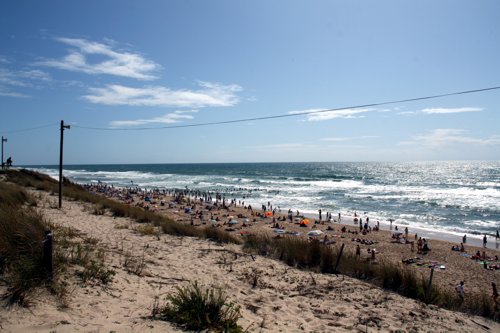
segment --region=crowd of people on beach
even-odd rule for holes
[[[205,224],[209,221],[213,227],[223,227],[228,231],[239,231],[242,236],[241,228],[249,227],[260,221],[265,221],[276,234],[274,238],[279,239],[286,235],[297,236],[300,232],[288,230],[287,223],[319,231],[318,227],[325,225],[324,231],[335,231],[334,223],[342,223],[343,217],[340,212],[334,217],[331,212],[324,212],[319,208],[317,218],[308,218],[296,210],[289,209],[283,214],[281,207],[274,205],[269,201],[258,209],[253,208],[250,204],[245,204],[245,200],[251,196],[251,190],[239,200],[222,191],[203,191],[186,188],[182,189],[144,189],[134,186],[122,188],[100,183],[83,185],[88,191],[99,194],[151,210],[159,210],[163,207],[176,208],[185,211],[189,216],[191,225]],[[375,256],[378,251],[372,246],[377,243],[366,236],[381,229],[379,220],[372,225],[369,216],[362,217],[355,211],[350,219],[356,226],[353,230],[345,224],[338,229],[340,235],[348,233],[353,234],[352,241],[356,243],[355,254],[357,258],[361,258],[361,245],[369,246],[366,250],[369,260],[375,260]],[[417,253],[425,255],[431,250],[428,240],[415,234],[410,238],[407,225],[401,232],[396,225],[393,231],[393,219],[389,220],[392,233],[392,243],[409,244],[412,253],[416,242],[417,248]],[[498,256],[490,257],[484,252],[478,251],[470,256],[471,259],[482,262],[485,269],[494,270],[500,269],[500,262]],[[336,238],[319,232],[308,236],[310,241],[317,241],[327,246],[336,243]],[[451,250],[468,256],[465,246],[468,238],[465,234],[460,245],[453,245]],[[465,282],[461,281],[456,287],[457,294],[462,300],[465,296]],[[236,207],[241,208],[246,214],[239,213],[235,218],[231,214]],[[418,262],[413,257],[402,262],[409,264]],[[487,246],[487,235],[483,236],[483,248]],[[242,223],[237,226],[236,218],[244,219]],[[499,230],[496,234],[497,243],[500,239]],[[239,188],[238,193],[244,192],[245,188]],[[492,282],[494,294],[497,286]],[[497,292],[494,300],[498,298]],[[225,210],[225,214],[220,213]]]

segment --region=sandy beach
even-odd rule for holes
[[[64,200],[62,210],[54,209],[57,197],[41,192],[34,194],[42,199],[37,208],[53,223],[77,229],[81,242],[91,239],[95,247],[104,250],[106,263],[117,273],[108,287],[92,284],[82,284],[71,271],[65,274],[69,292],[64,306],[46,291],[38,290],[29,309],[16,307],[0,310],[0,330],[7,332],[105,332],[180,331],[170,323],[149,319],[155,298],[161,300],[177,287],[196,280],[203,285],[222,287],[232,301],[241,306],[242,317],[238,323],[250,332],[370,332],[374,331],[437,332],[453,331],[468,332],[500,331],[500,324],[483,319],[430,306],[381,289],[365,282],[340,275],[319,274],[290,267],[281,262],[258,256],[253,259],[244,253],[239,245],[222,245],[189,237],[177,237],[163,234],[143,235],[135,230],[140,224],[125,218],[116,218],[107,213],[103,215],[93,215],[91,205]],[[482,292],[490,293],[489,286],[493,280],[499,282],[500,271],[485,270],[479,263],[450,250],[452,243],[432,240],[430,244],[431,250],[423,259],[445,265],[445,269],[436,268],[435,283],[446,288],[453,288],[458,281],[465,280],[467,293]],[[361,244],[361,257],[368,257],[367,248],[377,248],[377,257],[397,261],[418,255],[411,251],[410,245],[391,243],[391,234],[386,231],[372,232],[365,236],[339,232],[341,225],[332,224],[333,230],[327,230],[328,225],[317,224],[315,229],[323,231],[336,241],[335,246],[343,243],[348,251],[354,251],[356,243],[352,238],[368,239],[377,242],[372,245]],[[157,209],[179,221],[197,224],[209,223],[210,213],[206,211],[202,220],[195,218],[196,205],[191,216],[180,204],[173,208],[157,205]],[[258,219],[250,226],[234,225],[234,232],[268,232],[274,234],[271,218]],[[221,228],[230,227],[223,224],[239,214],[249,215],[242,207],[232,207],[227,210],[212,211],[213,217],[219,216]],[[132,258],[144,260],[144,268],[140,275],[132,274],[124,267],[124,261]],[[314,223],[304,229],[294,223],[280,222],[286,230],[306,232],[313,229]],[[413,266],[417,272],[428,275],[430,270],[428,265]],[[352,231],[359,228],[350,222],[345,225]],[[487,250],[487,256],[498,254],[498,250]],[[477,250],[467,246],[467,253]],[[163,197],[166,203],[172,198]],[[252,285],[256,276],[257,286]]]
[[[252,212],[234,203],[226,209],[221,209],[210,211],[205,211],[201,218],[195,212],[203,212],[203,204],[184,203],[171,208],[157,204],[163,200],[167,202],[172,201],[171,197],[157,197],[153,204],[148,204],[152,209],[167,215],[177,221],[185,223],[204,224],[211,224],[210,220],[219,219],[217,226],[226,229],[235,234],[244,233],[266,232],[273,236],[277,235],[278,228],[273,228],[277,223],[285,233],[300,233],[299,237],[307,237],[308,231],[319,230],[323,233],[317,238],[323,242],[325,234],[331,246],[339,246],[344,243],[347,251],[355,252],[356,246],[360,246],[362,260],[372,257],[368,250],[376,249],[376,257],[382,259],[400,263],[409,259],[414,259],[412,264],[406,264],[413,267],[415,271],[425,277],[429,276],[431,267],[435,270],[434,280],[439,287],[451,290],[461,281],[466,282],[468,292],[479,294],[483,293],[491,294],[491,281],[500,284],[500,265],[498,243],[495,239],[490,237],[489,247],[485,248],[477,246],[478,241],[470,245],[470,240],[464,244],[464,252],[458,251],[452,251],[452,247],[460,247],[460,238],[455,242],[432,238],[427,240],[430,251],[418,253],[418,237],[426,238],[428,234],[418,234],[421,230],[414,231],[409,227],[408,234],[408,242],[404,243],[393,238],[394,234],[401,234],[400,239],[405,237],[404,226],[393,226],[393,230],[380,229],[362,234],[356,219],[366,222],[366,216],[341,216],[341,223],[335,222],[325,222],[319,223],[319,215],[316,219],[308,218],[310,222],[306,227],[300,226],[301,217],[293,216],[291,223],[285,211],[266,218],[257,215],[264,215],[264,211],[254,208]],[[482,257],[484,253],[489,269],[485,269],[484,260],[475,260],[471,258],[479,252]],[[143,198],[135,196],[133,204],[143,204]],[[369,225],[374,227],[378,222],[369,221]],[[185,212],[186,207],[190,207],[190,213]],[[230,226],[229,221],[239,222]],[[333,220],[339,220],[336,215]],[[345,232],[341,231],[345,226]]]

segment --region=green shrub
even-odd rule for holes
[[[35,211],[27,208],[21,209],[2,204],[0,207],[0,274],[4,275],[9,287],[8,294],[5,296],[9,303],[15,303],[26,304],[26,297],[31,289],[44,283],[48,278],[47,272],[44,265],[43,258],[43,243],[45,227],[43,217]]]
[[[184,329],[198,331],[203,330],[207,330],[219,332],[232,332],[236,333],[243,332],[242,328],[236,323],[241,316],[240,308],[233,303],[229,302],[227,297],[220,288],[201,288],[196,281],[185,287],[177,287],[177,293],[167,297],[168,303],[164,307],[160,308],[155,307],[153,311],[153,317],[169,321],[175,323]]]

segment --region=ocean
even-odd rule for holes
[[[390,218],[397,225],[460,236],[466,233],[478,238],[483,234],[493,235],[500,226],[500,162],[422,162],[400,163],[357,162],[307,163],[250,163],[196,164],[64,165],[64,176],[78,183],[105,183],[112,186],[169,189],[194,189],[221,193],[228,199],[237,199],[258,208],[269,203],[285,212],[289,209],[317,218],[319,209],[325,214],[329,211],[335,218],[340,212],[342,216],[353,216],[354,212],[362,216],[369,216],[371,221],[380,221],[381,226],[388,226]],[[31,168],[58,178],[58,166],[31,166]]]

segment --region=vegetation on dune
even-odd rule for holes
[[[246,251],[281,260],[290,266],[317,271],[323,273],[340,273],[367,281],[381,287],[429,304],[437,305],[448,309],[462,311],[500,321],[500,310],[498,304],[486,295],[471,295],[462,303],[454,293],[433,287],[429,290],[427,278],[419,277],[415,271],[396,263],[379,260],[375,262],[358,260],[352,253],[344,253],[336,266],[340,251],[339,247],[325,246],[316,241],[311,242],[302,238],[289,237],[274,239],[267,235],[248,235],[242,238],[210,226],[202,228],[176,222],[162,215],[87,192],[83,187],[65,180],[64,195],[72,199],[93,203],[95,214],[104,214],[105,209],[115,216],[128,217],[140,223],[149,222],[164,233],[181,236],[190,236],[209,239],[217,242],[243,244]],[[23,185],[54,192],[57,183],[49,177],[25,170],[17,171],[13,170],[6,173],[8,179]],[[196,285],[179,290],[179,295],[171,299],[171,303],[182,302],[195,307],[203,297],[215,297],[213,292],[206,294]],[[170,306],[163,311],[160,317],[175,320],[185,315],[173,315],[174,308]],[[139,233],[149,235],[157,233],[153,228],[144,226],[134,229]],[[13,192],[6,196],[19,198],[11,201],[23,200],[29,202],[29,195]],[[113,274],[104,270],[104,281]],[[188,295],[194,299],[186,299]]]
[[[157,300],[153,307],[152,316],[154,318],[165,320],[175,323],[184,329],[197,331],[206,330],[217,332],[229,332],[236,333],[243,332],[243,329],[236,323],[241,316],[240,308],[233,303],[228,301],[228,298],[220,288],[202,288],[196,281],[185,287],[176,287],[177,293],[168,296],[165,305],[160,306]]]
[[[95,247],[82,245],[71,240],[79,235],[73,229],[51,225],[34,207],[37,206],[37,201],[18,185],[0,182],[0,280],[7,285],[7,292],[2,297],[9,304],[17,303],[23,306],[29,306],[31,293],[35,288],[44,286],[58,296],[65,296],[65,279],[59,279],[59,275],[66,271],[69,265],[78,265],[83,266],[79,273],[83,282],[94,279],[103,284],[109,283],[115,273],[104,266],[103,254],[95,251]],[[17,181],[24,186],[33,186],[49,190],[53,185],[53,180],[48,177],[27,171],[27,175],[21,176],[15,172],[7,172],[9,179]],[[44,245],[45,235],[48,230],[54,231],[52,265],[52,272],[46,260],[51,256],[44,255]]]
[[[25,205],[34,205],[35,201],[24,190],[17,186],[0,182],[0,274],[7,283],[9,291],[3,297],[10,303],[17,302],[21,304],[27,304],[27,295],[34,287],[46,282],[48,277],[43,260],[43,242],[46,224],[42,216],[33,209]]]
[[[281,260],[290,266],[317,271],[322,273],[339,273],[366,281],[382,288],[396,292],[406,297],[418,300],[427,304],[433,304],[448,309],[482,316],[500,322],[500,311],[499,304],[494,302],[491,297],[484,294],[480,295],[470,295],[462,302],[455,293],[439,289],[433,285],[429,286],[428,279],[422,276],[410,268],[395,263],[382,260],[375,262],[360,260],[351,253],[343,253],[336,272],[335,265],[341,249],[337,247],[325,246],[318,241],[311,241],[304,239],[287,237],[280,239],[273,239],[266,235],[248,235],[244,247],[247,251]]]

